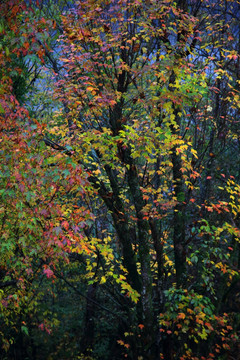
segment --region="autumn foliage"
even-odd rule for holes
[[[184,360],[237,359],[239,351],[239,274],[240,264],[239,229],[240,197],[239,148],[239,23],[240,5],[238,1],[167,0],[133,1],[83,0],[66,4],[60,1],[32,1],[6,0],[0,3],[0,142],[1,146],[0,231],[1,236],[0,253],[0,336],[3,352],[1,359],[147,359]]]

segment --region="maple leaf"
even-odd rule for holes
[[[178,315],[178,319],[185,319],[186,315],[183,313],[179,313]]]

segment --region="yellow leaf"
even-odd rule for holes
[[[107,281],[106,280],[105,276],[102,276],[101,279],[100,284],[103,284]]]

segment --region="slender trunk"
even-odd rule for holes
[[[136,167],[130,155],[130,149],[125,149],[125,159],[128,166],[127,174],[128,178],[128,183],[133,202],[136,210],[138,234],[138,243],[139,257],[141,269],[142,290],[141,291],[141,305],[142,319],[144,327],[143,336],[143,348],[144,346],[143,354],[145,359],[152,359],[153,357],[151,348],[155,341],[155,328],[153,308],[152,297],[152,280],[150,254],[150,228],[147,220],[145,220],[143,212],[145,204],[140,186]]]
[[[185,279],[186,267],[186,260],[185,237],[185,203],[184,205],[185,198],[185,194],[184,183],[181,170],[182,164],[180,156],[176,154],[176,150],[174,147],[172,156],[173,170],[173,180],[174,184],[175,194],[177,198],[177,204],[174,208],[173,225],[173,232],[174,254],[175,258],[176,278],[177,286],[180,287],[184,284]]]
[[[161,242],[161,234],[162,232],[160,227],[159,220],[154,219],[150,219],[150,222],[149,222],[151,230],[152,237],[154,245],[154,248],[156,252],[156,257],[158,269],[157,274],[156,284],[157,286],[157,299],[158,307],[157,311],[160,312],[162,311],[164,299],[163,296],[163,275],[164,271],[163,266],[163,245]]]
[[[94,284],[89,286],[88,288],[87,295],[86,312],[85,316],[84,335],[82,339],[81,338],[80,349],[81,353],[85,355],[85,356],[90,355],[89,352],[93,345],[94,341],[94,332],[95,334],[94,325],[94,317],[96,308],[95,304],[91,301],[89,300],[93,300],[96,301],[96,295],[97,285],[96,283]]]
[[[204,204],[210,197],[211,192],[212,176],[214,161],[213,155],[214,143],[214,139],[215,131],[213,127],[211,130],[209,142],[208,146],[209,150],[208,152],[209,154],[209,158],[206,167],[205,179],[204,184],[201,188],[201,204]],[[205,212],[204,207],[202,210],[203,215]]]
[[[171,157],[173,166],[173,183],[176,199],[177,197],[177,203],[174,208],[173,223],[173,237],[174,251],[176,274],[176,279],[177,287],[182,287],[184,284],[186,276],[186,260],[185,237],[185,193],[184,180],[182,174],[182,161],[180,156],[176,150],[177,146],[173,146],[172,153]],[[175,105],[173,105],[174,113],[175,117],[175,121],[178,126],[176,130],[176,127],[172,125],[171,128],[173,135],[176,135],[180,128],[181,123],[181,119],[179,115],[180,109]],[[173,71],[170,77],[170,85],[169,87],[171,91],[175,91],[173,86],[176,80],[176,76]]]

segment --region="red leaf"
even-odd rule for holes
[[[65,229],[66,230],[70,229],[69,228],[69,223],[67,221],[63,221],[62,224],[62,225]]]
[[[48,268],[47,268],[43,270],[43,273],[48,277],[46,278],[50,278],[54,276],[54,274],[52,270]]]

